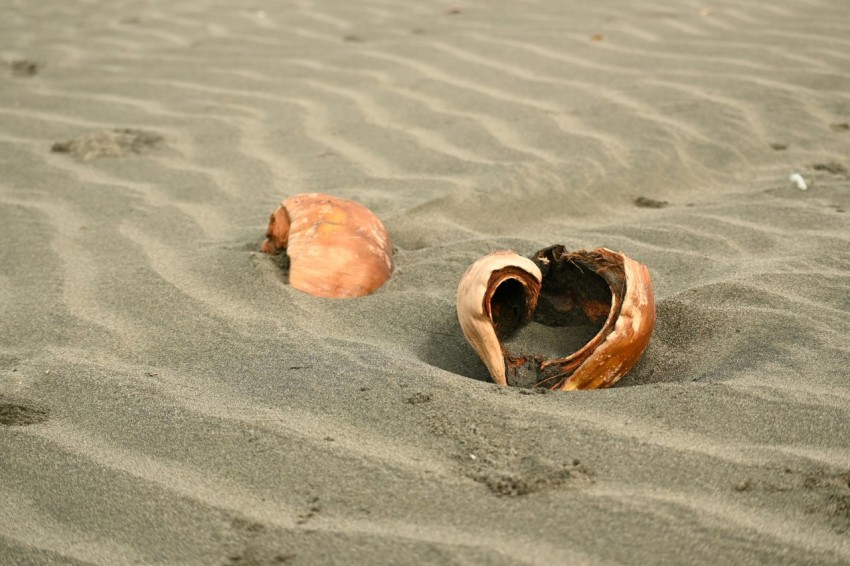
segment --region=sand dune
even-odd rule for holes
[[[0,564],[352,564],[847,563],[850,559],[850,221],[850,19],[841,0],[581,3],[540,0],[458,3],[301,1],[262,5],[204,1],[29,2],[6,0],[0,22],[0,311]],[[604,246],[622,251],[651,267],[659,318],[651,345],[636,368],[613,389],[568,394],[497,388],[463,337],[453,309],[457,282],[468,265],[489,251],[508,247],[526,255],[557,242],[574,249]],[[384,220],[396,244],[394,277],[374,295],[349,302],[317,299],[290,288],[275,261],[258,252],[269,213],[287,196],[313,190],[358,200]],[[802,173],[810,188],[801,192],[787,179]]]

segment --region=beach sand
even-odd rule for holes
[[[845,0],[587,2],[552,0],[215,2],[211,0],[4,1],[0,21],[0,552],[1,564],[837,564],[850,562],[850,74],[850,17]],[[459,330],[454,303],[458,278],[473,261],[490,251],[509,248],[526,255],[553,244],[619,250],[650,267],[659,315],[652,343],[635,369],[609,390],[547,394],[496,387]],[[370,297],[338,302],[294,291],[273,259],[259,252],[269,214],[284,197],[318,191],[363,202],[384,221],[393,238],[395,270],[390,281]],[[804,192],[788,181],[795,172],[808,182]]]

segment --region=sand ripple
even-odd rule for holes
[[[783,0],[771,2],[470,2],[457,5],[369,0],[359,3],[302,1],[249,5],[224,2],[122,0],[113,2],[6,2],[0,22],[0,265],[0,507],[0,562],[49,564],[500,563],[847,563],[850,559],[850,378],[847,370],[850,300],[850,94],[850,21],[841,0]],[[527,254],[553,244],[620,249],[651,267],[658,300],[658,328],[643,361],[618,386],[608,391],[545,395],[495,388],[461,334],[452,305],[457,279],[477,256],[506,246]],[[357,301],[328,302],[294,291],[271,260],[257,252],[269,212],[286,196],[313,190],[360,200],[385,220],[396,244],[394,278],[376,294]],[[156,141],[137,151],[50,152],[117,131],[144,132]],[[787,181],[791,173],[802,173],[811,188],[801,192]]]

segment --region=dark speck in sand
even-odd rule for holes
[[[67,153],[83,161],[88,161],[103,157],[122,157],[133,154],[140,154],[146,150],[154,148],[163,141],[163,137],[156,133],[135,129],[114,129],[87,133],[68,141],[54,143],[51,148],[51,152],[62,153]]]
[[[48,419],[49,414],[47,410],[29,404],[19,400],[13,400],[0,396],[0,426],[24,426],[42,423]]]
[[[485,485],[497,496],[518,497],[553,488],[569,485],[577,486],[593,482],[592,475],[578,460],[574,460],[570,463],[563,463],[559,464],[533,457],[521,457],[511,462],[503,462],[501,466],[489,464],[483,464],[479,470],[471,474],[472,479]]]
[[[347,42],[352,42],[356,43],[363,42],[363,39],[359,36],[352,34],[351,34],[343,36],[343,40]]]
[[[839,163],[833,162],[829,162],[827,163],[823,163],[813,164],[812,168],[817,171],[822,171],[827,172],[834,175],[839,175],[848,176],[848,172],[847,168],[843,165]]]
[[[309,506],[307,511],[298,516],[296,520],[296,524],[302,525],[307,522],[318,514],[322,509],[319,503],[320,501],[319,497],[313,497],[310,498],[308,502]]]
[[[771,149],[775,150],[776,151],[781,151],[786,150],[788,146],[786,144],[780,143],[771,143],[770,145]]]
[[[424,403],[428,402],[432,400],[431,394],[419,392],[410,397],[405,401],[409,404],[415,405]]]
[[[846,123],[835,123],[830,125],[830,127],[833,131],[838,132],[845,132],[849,130],[850,130],[850,124]]]
[[[231,522],[232,527],[239,530],[251,533],[263,532],[267,529],[264,524],[242,517],[235,517]]]
[[[30,77],[36,75],[39,70],[39,65],[35,62],[27,60],[16,60],[11,63],[11,67],[12,75],[18,77]]]
[[[653,199],[646,197],[640,196],[635,199],[634,202],[635,205],[640,208],[651,208],[658,209],[666,207],[669,203],[666,201],[661,201]]]
[[[541,387],[534,387],[532,388],[517,388],[517,392],[522,395],[543,394],[547,394],[551,392],[549,389]]]

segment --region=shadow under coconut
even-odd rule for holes
[[[594,337],[600,328],[590,324],[554,325],[533,321],[502,339],[502,343],[513,355],[529,355],[550,358],[566,356],[578,350]],[[426,363],[447,371],[472,379],[488,382],[492,381],[487,369],[471,346],[466,340],[455,315],[452,312],[435,325],[427,340],[424,352],[421,357]]]
[[[780,358],[791,364],[786,352],[793,347],[817,348],[816,340],[783,323],[781,311],[770,313],[758,308],[744,309],[747,302],[758,307],[759,299],[766,300],[759,291],[732,284],[715,284],[660,301],[656,305],[656,326],[648,347],[633,368],[613,386],[627,387],[660,383],[685,383],[699,381],[722,381],[747,368],[760,366]],[[464,337],[454,312],[447,312],[434,327],[427,340],[422,359],[431,365],[471,379],[490,382],[490,377],[483,363]],[[591,339],[598,329],[592,325],[580,324],[549,325],[534,321],[502,341],[513,354],[537,354],[549,358],[566,356],[578,350]],[[728,295],[734,297],[734,309],[730,308]]]
[[[467,342],[464,336],[454,311],[449,311],[434,323],[426,341],[420,359],[433,366],[460,376],[480,381],[489,382],[491,381],[488,371],[475,352]]]
[[[664,383],[678,383],[723,381],[742,371],[780,360],[785,364],[794,365],[795,360],[787,354],[795,348],[807,348],[814,350],[818,347],[817,340],[796,330],[793,325],[784,324],[782,311],[767,313],[757,308],[745,309],[741,306],[747,302],[758,305],[759,291],[728,284],[718,284],[658,302],[656,306],[656,326],[648,346],[634,367],[612,387],[626,387]],[[514,353],[536,353],[549,358],[566,356],[578,350],[591,339],[598,328],[586,325],[549,326],[533,322],[502,342]],[[724,301],[727,294],[735,297],[734,311]],[[476,357],[479,369],[485,380],[489,377]]]

